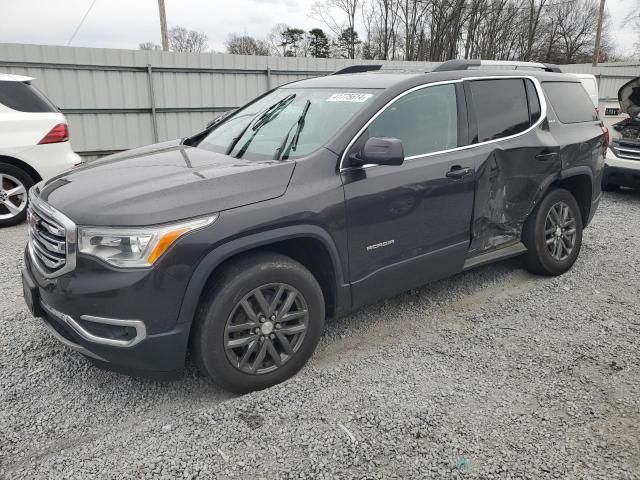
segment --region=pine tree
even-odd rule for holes
[[[309,46],[310,56],[317,58],[329,58],[330,54],[330,45],[329,40],[327,36],[322,29],[318,28],[314,28],[308,32],[310,39]]]

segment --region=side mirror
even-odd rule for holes
[[[361,166],[366,164],[385,165],[400,166],[404,161],[404,150],[401,140],[396,138],[382,137],[372,137],[367,140],[360,153],[350,155],[350,163],[354,166]]]

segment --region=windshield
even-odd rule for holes
[[[235,157],[253,160],[274,159],[286,159],[305,156],[323,146],[346,122],[371,101],[378,91],[359,89],[342,90],[338,89],[279,89],[239,110],[214,129],[199,145],[203,148]]]

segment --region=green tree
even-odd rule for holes
[[[335,47],[339,56],[343,58],[355,59],[361,43],[362,43],[357,32],[353,28],[349,27],[342,30],[335,43]]]
[[[312,57],[319,58],[329,58],[330,54],[330,44],[329,40],[327,36],[322,29],[318,28],[314,28],[308,32],[309,34],[309,52]]]
[[[282,47],[284,56],[292,57],[300,55],[301,43],[304,38],[305,31],[301,29],[295,28],[287,28],[282,31],[281,36],[281,41],[279,46]]]
[[[269,45],[265,41],[256,39],[250,36],[244,35],[230,34],[227,38],[225,42],[227,53],[243,55],[255,55],[266,56],[270,55]]]

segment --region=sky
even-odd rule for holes
[[[265,38],[276,23],[283,23],[306,29],[324,25],[309,16],[310,8],[316,0],[165,0],[169,28],[178,25],[206,33],[209,39],[209,47],[215,51],[224,51],[224,41],[230,33],[246,34],[260,38]],[[73,40],[72,46],[136,49],[140,43],[150,41],[160,44],[158,0],[95,0],[95,4]],[[0,16],[2,23],[0,30],[0,42],[63,45],[67,44],[93,0],[0,0]],[[607,10],[611,17],[613,36],[620,54],[631,54],[639,32],[624,24],[625,19],[637,4],[635,0],[607,0]]]

